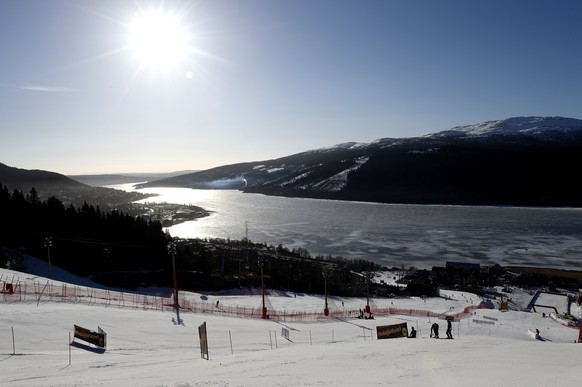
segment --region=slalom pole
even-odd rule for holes
[[[71,334],[70,332],[68,333],[69,337],[69,342],[68,340],[69,346],[69,365],[71,365]]]
[[[232,341],[231,332],[229,329],[229,336],[231,351],[231,356],[233,353],[233,348]]]
[[[15,355],[15,342],[14,329],[12,326],[12,333],[13,349],[13,355]]]

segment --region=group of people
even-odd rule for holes
[[[374,319],[373,313],[369,312],[365,314],[364,310],[360,309],[359,312],[359,314],[357,318],[362,319]]]
[[[437,339],[439,338],[439,324],[435,322],[435,323],[432,324],[431,329],[430,337],[433,337]],[[452,332],[452,321],[451,319],[447,319],[447,329],[446,331],[447,339],[453,339]]]
[[[432,324],[431,329],[430,337],[432,338],[433,337],[437,339],[439,338],[439,324],[435,322],[435,323]],[[452,332],[452,320],[447,319],[447,329],[446,331],[447,339],[453,339]],[[408,338],[416,338],[417,334],[417,333],[414,327],[412,327],[409,336],[408,334]]]

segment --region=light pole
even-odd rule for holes
[[[176,247],[176,243],[172,240],[168,245],[168,253],[171,254],[172,259],[173,271],[173,281],[174,293],[173,291],[174,299],[174,309],[176,310],[177,316],[177,323],[180,323],[179,311],[178,292],[177,282],[176,269],[175,261]]]
[[[367,299],[366,306],[364,310],[367,314],[371,312],[369,301],[370,297],[369,289],[370,279],[370,274],[369,272],[365,274],[360,273],[352,271],[350,272],[365,279],[366,283],[366,287]]]
[[[367,295],[367,303],[365,308],[365,312],[367,313],[371,313],[369,301],[370,297],[369,289],[370,279],[370,273],[366,273],[366,277]]]
[[[52,272],[50,254],[50,248],[52,245],[52,238],[50,237],[46,237],[45,240],[44,245],[47,249],[48,267],[48,271],[49,277],[52,281]]]
[[[263,266],[264,262],[263,261],[263,257],[259,257],[259,264],[261,272],[261,278],[262,298],[262,319],[268,319],[267,310],[265,303],[265,294],[264,283]]]
[[[329,314],[328,303],[327,284],[327,273],[325,269],[324,269],[322,273],[322,274],[324,278],[324,285],[325,301],[324,316],[328,316]]]

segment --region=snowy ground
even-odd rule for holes
[[[176,314],[171,311],[154,311],[135,308],[49,301],[14,301],[14,295],[0,294],[0,386],[323,386],[395,385],[400,386],[489,386],[493,385],[532,386],[578,386],[582,381],[580,366],[582,344],[574,344],[578,330],[562,326],[538,313],[478,309],[453,323],[454,340],[437,340],[429,338],[430,323],[439,322],[442,337],[447,323],[437,318],[398,316],[376,316],[375,320],[339,319],[308,323],[285,323],[269,320],[224,317],[217,314],[181,314],[185,325],[175,325],[172,321]],[[482,300],[476,295],[450,291],[437,298],[398,298],[375,300],[371,303],[373,309],[390,306],[446,313],[462,311],[467,305],[478,305]],[[108,346],[104,354],[68,346],[69,335],[73,330],[73,323],[95,331],[99,325],[108,335]],[[270,307],[280,310],[322,311],[322,296],[272,292],[268,298]],[[213,305],[218,299],[221,306],[237,305],[256,308],[261,305],[260,295],[222,294],[189,294]],[[403,323],[420,331],[417,339],[376,339],[376,326]],[[198,326],[205,322],[208,330],[209,360],[200,358]],[[334,308],[360,309],[365,305],[366,299],[332,298]],[[512,305],[519,310],[531,300],[531,294],[514,289]],[[3,279],[18,277],[22,281],[47,280],[28,274],[0,270]],[[544,341],[534,340],[527,333],[528,329],[539,329]],[[289,329],[289,341],[281,336],[282,328]]]

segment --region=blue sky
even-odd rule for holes
[[[536,1],[366,0],[214,0],[210,1],[32,0],[0,0],[0,162],[20,168],[49,170],[67,174],[126,172],[159,172],[188,169],[203,169],[232,163],[268,159],[349,141],[369,142],[379,138],[419,136],[457,126],[516,116],[549,115],[582,118],[582,2],[575,0]],[[137,20],[163,7],[183,36],[177,59],[167,50],[152,56],[169,60],[163,65],[144,58],[131,39]],[[173,48],[174,44],[166,42],[160,46]]]

